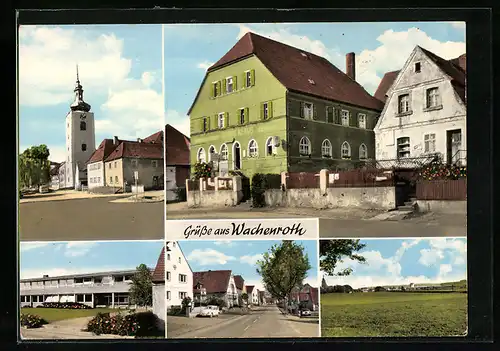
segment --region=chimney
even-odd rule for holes
[[[118,137],[116,136],[114,136],[113,143],[114,145],[118,145]]]
[[[137,142],[141,143],[142,141],[142,139],[141,138],[137,138]]]
[[[346,74],[353,80],[355,80],[355,53],[353,52],[346,54]]]

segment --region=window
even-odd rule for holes
[[[179,282],[183,283],[187,282],[187,275],[181,274],[179,274]]]
[[[203,132],[206,132],[208,129],[208,122],[206,117],[204,117],[203,120]]]
[[[425,134],[424,137],[424,152],[428,153],[432,153],[435,152],[436,148],[436,141],[435,134],[431,133],[433,134]]]
[[[167,254],[167,260],[170,260],[170,254]]]
[[[362,160],[368,159],[367,158],[367,148],[365,144],[361,144],[359,148],[359,159]]]
[[[312,119],[313,117],[313,104],[309,103],[303,103],[303,112],[302,114],[304,118],[308,119]]]
[[[253,84],[253,71],[246,71],[245,74],[245,87],[247,88],[252,86]]]
[[[326,109],[326,122],[329,123],[334,123],[334,108],[331,106],[327,106]]]
[[[170,300],[171,298],[171,292],[169,291],[167,291],[167,300]]]
[[[94,279],[94,283],[98,283],[96,284],[102,283],[102,277],[97,277],[95,278]]]
[[[111,169],[112,168],[112,164],[111,163],[107,164],[110,166],[107,168]]]
[[[256,141],[252,139],[249,143],[248,149],[248,153],[249,157],[257,157],[258,155],[258,146]]]
[[[269,105],[268,103],[264,103],[263,106],[263,118],[265,119],[269,118]]]
[[[87,145],[86,144],[82,144],[81,146],[81,150],[84,151],[88,150],[87,149]]]
[[[101,165],[99,162],[97,165],[97,169],[101,169]]]
[[[203,148],[201,148],[198,150],[197,157],[198,162],[203,163],[205,163],[205,152]]]
[[[113,183],[113,179],[111,175],[109,181],[111,183]]]
[[[225,116],[225,114],[223,113],[219,113],[218,116],[218,128],[220,129],[224,128]]]
[[[83,278],[75,278],[74,281],[75,284],[82,284],[83,282]]]
[[[171,274],[168,270],[166,273],[166,277],[167,281],[170,281],[171,279]]]
[[[302,137],[299,142],[299,154],[305,156],[309,156],[311,153],[311,144],[310,140],[306,137]]]
[[[322,144],[322,156],[325,157],[332,157],[332,147],[331,142],[327,139],[325,139]]]
[[[97,177],[97,182],[100,182],[100,177]]]
[[[86,129],[86,123],[85,121],[81,121],[80,124],[80,129],[81,131],[85,131]]]
[[[173,243],[173,247],[175,248],[176,247],[176,243],[174,241]]]
[[[124,281],[124,277],[122,276],[116,276],[114,280],[116,281],[114,282],[122,282]]]
[[[428,108],[437,107],[440,105],[439,92],[438,88],[431,88],[426,90],[426,107]]]
[[[233,92],[233,77],[230,77],[226,78],[226,92],[229,93]]]
[[[214,97],[216,97],[220,95],[219,84],[219,82],[214,82],[213,84],[212,82],[213,96]]]
[[[240,124],[244,124],[246,119],[245,113],[245,109],[243,108],[239,110],[239,122]]]
[[[348,142],[346,140],[341,146],[341,155],[342,159],[350,159],[351,157],[351,148]]]
[[[114,168],[117,168],[117,161],[115,161],[114,164]]]
[[[209,147],[208,162],[209,160],[209,162],[213,160],[213,157],[216,152],[215,145],[214,147],[213,145]]]
[[[136,159],[132,159],[131,162],[132,167],[136,168],[138,165],[138,160]]]
[[[397,139],[397,157],[400,158],[410,157],[410,138],[408,137],[402,137]]]
[[[118,183],[118,176],[115,176],[115,183]]]
[[[358,114],[358,127],[361,128],[365,129],[366,127],[366,116],[367,115],[359,113],[361,114]]]
[[[415,65],[415,73],[420,73],[421,69],[421,64],[420,62],[416,62]]]
[[[179,292],[179,299],[185,299],[183,298],[187,297],[187,293],[185,292]]]
[[[341,119],[342,125],[347,126],[349,126],[350,125],[349,120],[349,111],[345,110],[342,110],[341,113]]]
[[[273,137],[269,137],[266,142],[266,154],[267,156],[271,156],[271,155],[275,154],[275,149]]]
[[[178,261],[180,264],[181,262],[181,258],[179,256]]]
[[[157,160],[153,160],[151,161],[152,167],[157,168],[158,167],[158,163]]]
[[[402,94],[404,95],[400,95],[398,99],[399,104],[398,111],[401,115],[401,113],[406,113],[410,111],[410,105],[409,94]]]
[[[228,148],[226,144],[222,144],[221,148],[220,149],[220,159],[223,161],[227,161],[228,159]]]

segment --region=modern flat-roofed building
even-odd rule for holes
[[[116,271],[58,276],[51,277],[45,274],[42,278],[21,279],[20,284],[20,301],[21,307],[36,307],[41,305],[45,302],[76,302],[85,304],[92,307],[130,307],[129,291],[132,279],[137,270],[124,270],[122,271]]]

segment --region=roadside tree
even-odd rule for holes
[[[50,161],[48,160],[50,153],[46,145],[43,144],[38,146],[32,146],[19,155],[19,179],[21,187],[26,187],[37,186],[48,183],[50,174]]]
[[[142,264],[137,267],[137,271],[132,278],[132,283],[129,291],[130,297],[132,303],[142,307],[147,306],[152,306],[152,284],[151,273],[149,269],[145,264]]]

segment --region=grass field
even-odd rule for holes
[[[380,337],[389,336],[394,337],[417,336],[450,336],[465,335],[467,328],[467,293],[410,293],[388,292],[375,292],[373,293],[357,293],[349,294],[337,293],[321,294],[321,328],[323,337]]]
[[[84,317],[94,316],[100,312],[104,313],[109,312],[117,312],[117,309],[106,308],[86,309],[67,309],[45,308],[21,308],[21,313],[26,314],[31,314],[38,315],[49,323],[62,320]]]

